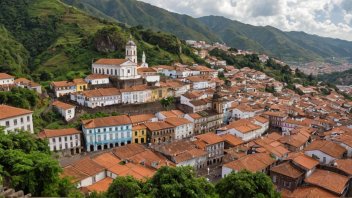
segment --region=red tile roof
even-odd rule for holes
[[[131,124],[131,122],[130,118],[126,115],[122,115],[118,116],[114,116],[99,118],[91,119],[87,120],[83,120],[82,122],[85,128],[91,128],[106,127],[113,126],[126,125]]]
[[[52,104],[52,105],[57,107],[58,108],[64,109],[67,110],[75,107],[75,106],[59,101],[54,101]]]
[[[9,79],[14,78],[14,77],[6,73],[0,73],[0,79]]]
[[[82,132],[74,128],[68,128],[66,129],[44,129],[40,134],[39,132],[39,137],[44,138],[48,138],[64,136],[72,135],[76,134],[80,134]]]
[[[3,119],[5,119],[13,117],[20,116],[33,113],[32,111],[26,109],[18,108],[6,105],[0,105],[0,120]]]
[[[124,63],[128,61],[128,59],[100,59],[95,62],[93,63],[96,64],[111,65],[119,65]]]

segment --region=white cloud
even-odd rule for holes
[[[224,16],[231,19],[254,25],[270,25],[285,31],[304,31],[311,34],[344,39],[352,41],[352,0],[141,0],[171,11],[183,14],[187,14],[196,17],[211,15],[215,15]]]

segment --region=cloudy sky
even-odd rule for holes
[[[254,25],[270,25],[286,31],[304,31],[308,33],[343,39],[352,41],[352,0],[140,0],[171,11],[183,14],[187,14],[196,17],[211,15],[225,16],[225,17]]]

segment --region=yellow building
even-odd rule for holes
[[[138,124],[140,125],[133,126],[132,129],[132,143],[134,143],[141,144],[146,143],[147,137],[147,129],[146,131],[147,127],[143,124]]]
[[[151,88],[152,92],[152,101],[157,101],[162,99],[168,97],[168,87],[164,86],[159,86],[161,87],[153,87]]]
[[[74,79],[73,81],[76,86],[76,91],[78,92],[82,91],[87,90],[88,86],[87,82],[80,78],[78,79]]]

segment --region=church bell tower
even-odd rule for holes
[[[130,38],[126,45],[126,53],[125,58],[137,64],[138,63],[137,60],[137,47],[135,43],[133,42],[131,38]]]

